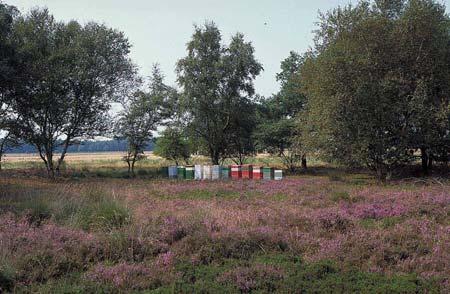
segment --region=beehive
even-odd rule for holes
[[[195,180],[201,180],[203,176],[203,170],[201,165],[195,165],[194,170],[194,176]]]
[[[232,165],[231,168],[231,175],[232,179],[237,179],[242,178],[242,167],[239,165]]]
[[[186,170],[184,166],[178,166],[177,169],[178,179],[185,179],[186,174]]]
[[[203,179],[206,180],[211,180],[212,178],[212,166],[206,165],[204,166],[203,167]]]
[[[252,175],[253,179],[257,179],[258,180],[263,178],[263,172],[262,167],[258,166],[253,166],[253,168]]]
[[[177,166],[169,166],[168,169],[168,174],[169,178],[174,179],[178,178],[177,177]]]
[[[193,180],[194,178],[194,170],[195,170],[194,166],[186,166],[185,177],[188,180]]]
[[[220,179],[220,167],[219,165],[215,165],[213,166],[212,167],[212,177],[211,175],[212,180],[216,180]]]
[[[263,179],[265,180],[269,180],[273,179],[274,175],[273,170],[273,168],[267,167],[263,167]]]
[[[251,165],[242,165],[242,178],[245,179],[252,179],[253,175],[253,166]]]
[[[282,180],[283,176],[283,171],[281,170],[275,170],[274,173],[274,179],[277,180]]]
[[[221,166],[221,178],[224,179],[229,179],[231,175],[231,170],[229,166]]]

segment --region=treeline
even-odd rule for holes
[[[155,64],[149,79],[140,78],[129,56],[130,45],[123,33],[93,22],[83,25],[73,21],[67,23],[59,22],[45,9],[36,9],[24,14],[5,4],[0,4],[0,106],[0,128],[2,132],[0,152],[23,141],[34,146],[45,163],[50,176],[56,175],[68,149],[79,142],[100,135],[127,141],[125,159],[132,174],[136,162],[145,157],[143,152],[158,126],[164,126],[164,130],[156,142],[155,152],[168,159],[188,162],[192,153],[207,155],[215,165],[229,158],[241,164],[250,156],[263,151],[280,157],[287,169],[307,168],[307,159],[311,156],[348,167],[370,167],[380,179],[386,179],[403,166],[421,158],[423,173],[428,174],[436,162],[447,166],[450,154],[450,19],[441,3],[430,0],[374,0],[337,8],[320,15],[312,47],[305,53],[292,52],[281,64],[281,70],[275,77],[282,88],[270,97],[260,97],[255,91],[254,80],[263,70],[263,66],[255,57],[253,45],[239,32],[224,41],[219,29],[212,21],[196,27],[186,47],[186,56],[176,62],[177,86],[168,86],[159,67]],[[108,115],[113,102],[122,104],[122,109],[114,118]],[[54,158],[55,151],[60,150],[58,158]]]
[[[70,146],[67,150],[67,152],[74,153],[79,153],[102,152],[125,152],[128,148],[128,142],[125,140],[103,140],[101,141],[83,141],[78,144]],[[25,143],[8,149],[7,152],[13,154],[24,154],[39,153],[35,146]],[[143,149],[146,151],[152,151],[154,146],[153,142],[148,142],[146,147]],[[55,150],[55,153],[59,153],[63,151],[62,147],[58,146]]]

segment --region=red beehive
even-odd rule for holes
[[[231,178],[233,179],[237,179],[242,178],[242,166],[238,165],[232,165],[231,168]]]
[[[253,166],[251,165],[243,165],[242,168],[242,178],[245,179],[252,179],[253,175]]]
[[[254,166],[253,169],[252,173],[253,177],[253,179],[263,179],[263,172],[262,167],[256,166]]]

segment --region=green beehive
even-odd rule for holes
[[[231,171],[229,166],[221,166],[221,178],[224,179],[229,179],[230,177],[230,173]]]
[[[186,166],[185,174],[185,178],[188,180],[193,180],[194,178],[195,170],[194,166]]]
[[[270,180],[274,178],[274,172],[273,168],[267,167],[263,167],[263,179],[266,180]]]
[[[186,175],[186,170],[184,166],[178,166],[177,169],[177,173],[178,177],[176,178],[181,179],[185,179]]]

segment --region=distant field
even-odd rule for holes
[[[126,171],[127,167],[126,163],[121,160],[125,152],[97,152],[95,153],[67,153],[65,160],[65,169],[72,172],[78,172],[111,175],[116,172],[116,176],[121,176]],[[38,154],[6,154],[3,159],[2,165],[4,169],[43,169],[44,165]],[[136,164],[136,170],[146,173],[150,170],[175,164],[174,162],[168,161],[160,157],[156,156],[151,152],[146,152],[147,159],[140,161]],[[260,155],[248,159],[248,163],[263,165],[267,165],[282,168],[282,163],[279,158],[274,158],[267,154],[258,154]],[[192,156],[188,164],[209,164],[209,158],[202,156]],[[315,160],[310,160],[309,163],[312,166],[323,166],[322,162]],[[224,164],[233,164],[232,160],[226,160]],[[179,164],[186,164],[184,161]],[[55,159],[57,158],[58,154],[56,154]]]
[[[79,161],[100,160],[120,160],[124,154],[124,152],[96,152],[94,153],[68,153],[65,160],[68,161]],[[34,161],[42,161],[38,154],[6,154],[4,158],[5,162],[13,162]],[[151,157],[160,158],[153,155],[152,152],[147,152],[146,154],[150,159]],[[57,153],[56,156],[60,156]]]

